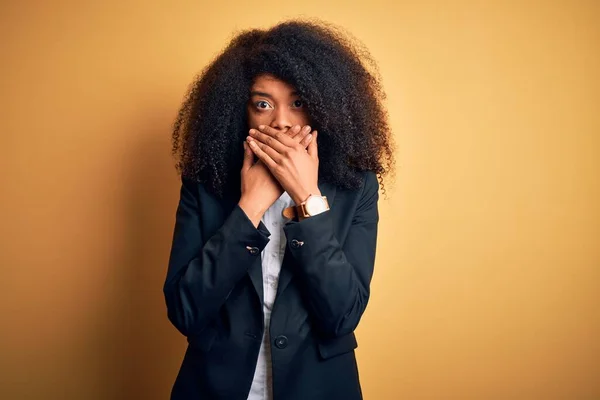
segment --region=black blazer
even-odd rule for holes
[[[367,305],[375,257],[378,220],[378,181],[374,172],[368,170],[364,175],[363,186],[355,191],[339,189],[328,183],[319,182],[318,186],[330,203],[330,210],[299,222],[289,220],[283,227],[287,242],[270,327],[274,400],[353,400],[362,398],[354,350],[357,346],[354,331]],[[251,386],[263,333],[263,298],[261,252],[269,240],[270,233],[261,221],[257,229],[238,205],[239,196],[231,195],[221,200],[208,193],[203,185],[183,179],[167,275],[164,290],[169,320],[188,340],[188,346],[170,397],[175,400],[209,399],[246,400]]]

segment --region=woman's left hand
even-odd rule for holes
[[[250,135],[247,139],[253,152],[269,169],[273,175],[297,205],[307,199],[310,194],[322,195],[317,185],[319,164],[317,139],[318,131],[311,132],[312,140],[306,149],[290,137],[288,133],[279,131],[266,125],[260,125],[258,130],[250,128]],[[291,128],[293,132],[297,132],[299,127],[295,126]],[[303,129],[311,129],[307,124]]]

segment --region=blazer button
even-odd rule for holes
[[[246,246],[247,250],[253,255],[257,255],[260,251],[257,247]]]
[[[287,347],[288,343],[288,339],[286,336],[282,335],[276,337],[274,342],[276,347],[280,349],[284,349]]]
[[[296,239],[293,239],[290,244],[294,248],[299,248],[305,243]]]

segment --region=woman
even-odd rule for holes
[[[293,20],[282,23],[267,30],[249,30],[237,35],[193,83],[176,120],[172,137],[182,183],[171,252],[164,291],[170,321],[187,338],[189,344],[171,395],[171,399],[350,400],[362,398],[354,350],[358,346],[354,333],[367,304],[375,257],[378,217],[379,177],[392,171],[393,157],[390,132],[382,102],[384,96],[374,64],[366,51],[338,29],[325,23]]]

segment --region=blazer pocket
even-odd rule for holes
[[[340,337],[329,339],[321,339],[318,343],[318,347],[320,355],[322,359],[326,359],[352,351],[358,347],[357,341],[354,333],[352,332],[348,334]]]
[[[218,331],[212,326],[207,327],[199,333],[187,337],[187,340],[191,347],[198,349],[204,352],[208,352],[212,347],[215,341]]]

